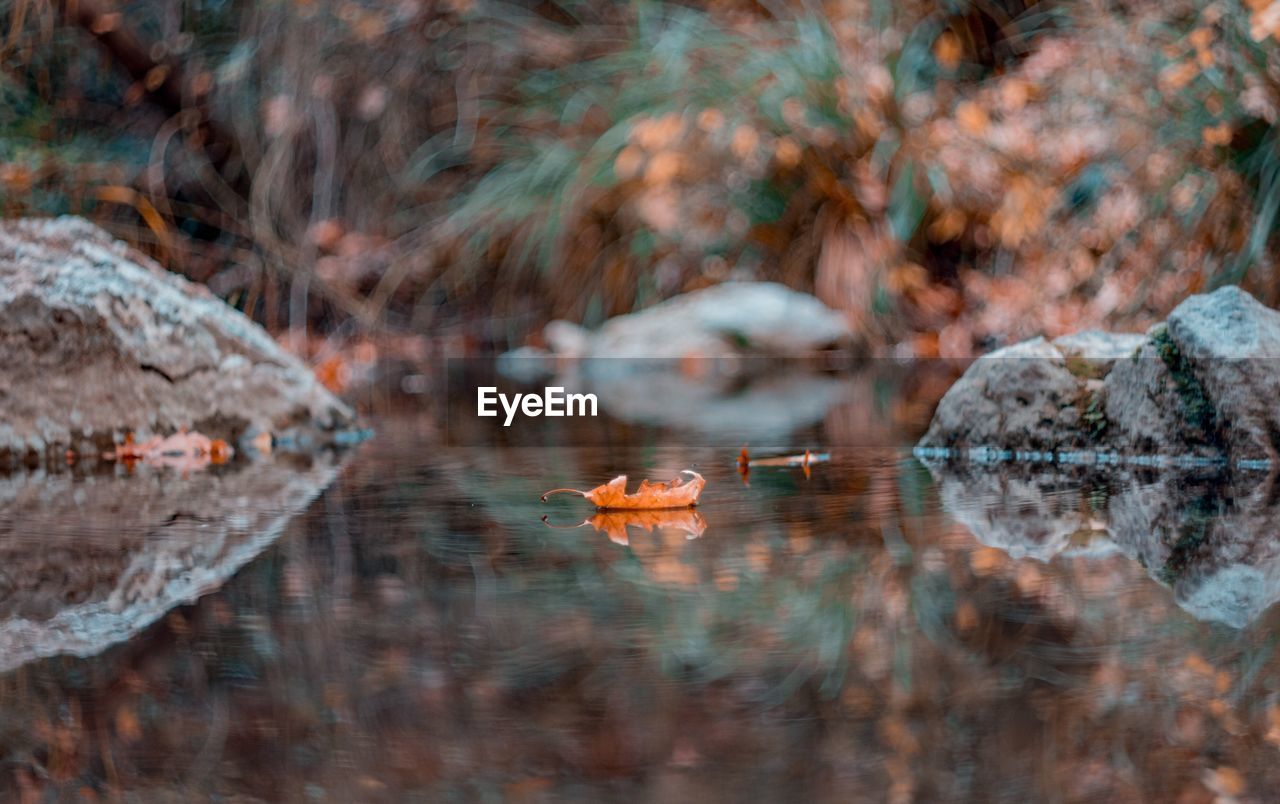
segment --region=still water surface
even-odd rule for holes
[[[401,416],[376,421],[378,435],[340,465],[291,464],[287,481],[252,467],[184,479],[161,472],[125,478],[7,478],[0,528],[8,558],[0,610],[12,654],[0,681],[0,744],[4,792],[15,799],[355,801],[448,800],[786,800],[1154,801],[1269,800],[1280,787],[1280,617],[1269,605],[1269,562],[1247,546],[1224,558],[1214,546],[1216,522],[1247,530],[1267,522],[1265,507],[1233,520],[1238,504],[1182,479],[964,475],[939,482],[905,449],[915,434],[895,433],[901,448],[840,448],[815,467],[754,469],[744,482],[734,463],[738,445],[688,446],[675,434],[604,448],[443,448],[430,420]],[[590,487],[622,472],[662,481],[692,467],[709,481],[696,517],[686,514],[562,530],[592,517],[585,500],[538,497],[552,486]],[[74,655],[25,655],[23,645],[75,638]],[[1190,486],[1195,504],[1141,518]],[[201,483],[232,503],[224,510],[200,497]],[[822,447],[822,425],[795,445]],[[61,616],[60,630],[33,628]]]

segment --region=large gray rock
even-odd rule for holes
[[[1095,388],[1089,371],[1078,370],[1057,344],[1038,338],[995,351],[976,361],[942,398],[921,446],[938,448],[993,447],[1015,450],[1079,449],[1090,440],[1085,420]],[[1109,356],[1115,349],[1111,337],[1128,342],[1129,336],[1098,336],[1107,349],[1101,353]],[[1073,354],[1073,359],[1082,360],[1081,354]]]
[[[0,464],[56,454],[69,447],[89,451],[102,449],[129,431],[143,436],[193,426],[212,436],[233,439],[253,427],[276,432],[304,425],[328,430],[352,423],[352,411],[317,383],[307,368],[277,345],[265,331],[201,287],[169,272],[82,219],[67,217],[53,220],[24,220],[0,224],[0,439]]]
[[[1225,287],[1212,294],[1191,297],[1172,312],[1167,321],[1168,335],[1190,367],[1207,400],[1211,403],[1213,414],[1232,455],[1276,458],[1276,440],[1280,433],[1280,313],[1266,307],[1238,287]]]
[[[1280,326],[1280,313],[1270,310],[1237,287],[1225,287],[1211,294],[1191,296],[1173,311],[1164,325],[1153,328],[1137,357],[1119,364],[1107,379],[1107,417],[1122,444],[1140,444],[1152,451],[1215,451],[1235,460],[1275,460],[1277,438],[1280,432]]]
[[[813,370],[823,362],[822,351],[851,345],[854,336],[844,318],[814,297],[773,282],[728,282],[675,297],[643,311],[610,319],[596,332],[560,320],[549,323],[543,333],[548,350],[526,346],[499,357],[497,368],[504,377],[526,384],[544,380],[577,393],[596,393],[604,412],[623,421],[668,427],[714,439],[767,444],[784,443],[793,431],[820,421],[831,409],[851,399],[856,382]]]
[[[1188,298],[1162,323],[1142,336],[1084,335],[1049,343],[1039,339],[979,359],[941,401],[920,453],[940,484],[943,504],[982,541],[1018,555],[1046,559],[1070,549],[1087,517],[1090,531],[1105,530],[1109,541],[1171,589],[1179,605],[1198,618],[1243,627],[1280,598],[1280,512],[1274,492],[1280,414],[1280,316],[1235,287]],[[1083,500],[1106,500],[1105,506],[1085,518]],[[1061,493],[1074,482],[1078,490],[1064,508]],[[982,459],[974,462],[939,460],[965,454]]]
[[[1032,340],[978,359],[943,399],[921,444],[925,448],[988,447],[1000,450],[1091,450],[1133,455],[1180,456],[1238,464],[1275,460],[1280,420],[1280,313],[1270,310],[1236,287],[1228,287],[1186,299],[1164,323],[1141,336],[1086,333],[1054,341]]]

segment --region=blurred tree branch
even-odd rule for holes
[[[142,91],[142,95],[163,110],[177,117],[190,143],[201,148],[213,166],[220,171],[237,151],[234,141],[209,115],[206,100],[214,82],[197,76],[196,80],[188,81],[180,64],[167,56],[155,58],[153,54],[164,51],[145,41],[128,27],[123,14],[115,10],[112,3],[99,0],[65,0],[63,7],[67,20],[92,35],[116,63],[126,71]]]

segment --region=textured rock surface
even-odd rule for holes
[[[300,424],[329,429],[351,423],[352,412],[315,381],[303,365],[278,346],[267,333],[204,289],[168,272],[80,218],[14,221],[0,225],[0,448],[0,460],[52,454],[67,447],[100,449],[125,432],[169,432],[181,426],[196,427],[211,435],[233,438],[253,427],[277,431]]]
[[[1040,337],[991,353],[975,362],[940,401],[929,430],[920,444],[931,447],[1000,446],[1010,449],[1050,449],[1060,447],[1077,447],[1086,439],[1081,425],[1082,407],[1087,405],[1088,381],[1073,373],[1062,350]]]
[[[1098,377],[1105,376],[1114,366],[1117,361],[1131,357],[1146,341],[1146,336],[1141,334],[1109,333],[1096,330],[1088,330],[1053,339],[1052,343],[1078,374],[1087,374]]]
[[[1105,450],[1128,454],[1215,456],[1230,462],[1276,460],[1280,424],[1280,316],[1234,286],[1188,298],[1162,323],[1143,336],[1083,333],[1049,343],[1039,338],[980,358],[943,398],[922,447],[992,447],[1000,449]]]
[[[1280,313],[1266,307],[1237,287],[1226,287],[1210,295],[1193,296],[1172,312],[1167,321],[1169,337],[1192,368],[1196,379],[1211,402],[1228,449],[1234,454],[1276,458],[1276,440],[1280,433]]]
[[[1106,377],[1104,410],[1107,423],[1106,441],[1127,452],[1142,454],[1177,453],[1214,451],[1216,431],[1213,427],[1191,426],[1184,415],[1183,404],[1172,372],[1154,342],[1146,341],[1133,359],[1118,363]]]
[[[1151,451],[1218,451],[1233,459],[1275,460],[1280,423],[1280,315],[1236,287],[1225,287],[1211,294],[1191,296],[1173,311],[1164,325],[1153,328],[1136,358],[1119,363],[1107,379],[1107,417],[1121,442],[1139,444]]]
[[[74,477],[69,474],[19,473],[0,479],[0,624],[0,674],[34,659],[60,654],[90,656],[132,636],[174,608],[213,590],[279,537],[286,524],[332,481],[340,468],[325,456],[303,467],[267,460],[245,464],[230,472],[181,474],[141,466],[135,475]]]

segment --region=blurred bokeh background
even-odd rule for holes
[[[964,356],[1041,331],[1051,335],[1088,326],[1137,329],[1159,319],[1187,294],[1226,282],[1242,282],[1272,306],[1279,301],[1271,249],[1280,199],[1276,128],[1280,86],[1280,6],[1266,1],[1023,0],[600,2],[138,0],[5,0],[0,25],[0,185],[4,216],[83,214],[278,332],[316,333],[330,339],[425,334],[480,349],[536,344],[542,324],[558,316],[589,326],[674,295],[733,278],[772,279],[811,293],[848,316],[871,354]]]
[[[677,383],[621,372],[600,389],[603,436],[554,450],[449,413],[471,405],[421,365],[438,355],[485,357],[453,368],[499,376],[486,354],[553,346],[546,324],[560,318],[586,327],[730,280],[773,280],[814,296],[848,320],[851,352],[905,358],[962,358],[1036,334],[1148,327],[1190,294],[1235,282],[1277,307],[1275,237],[1280,211],[1280,3],[1267,0],[714,0],[687,3],[445,0],[0,0],[0,215],[82,215],[264,324],[375,423],[377,439],[343,465],[287,452],[189,477],[155,467],[73,467],[0,477],[0,526],[10,528],[0,575],[0,616],[28,647],[27,614],[163,603],[164,614],[75,657],[43,654],[0,675],[0,798],[363,800],[780,797],[845,800],[852,789],[882,800],[1263,802],[1280,784],[1280,671],[1275,494],[1233,497],[1217,481],[1083,468],[940,481],[896,448],[917,441],[961,361],[879,362],[855,375],[841,353],[805,365],[769,363],[748,381],[682,359]],[[711,481],[697,518],[601,526],[565,500],[537,501],[552,486],[587,487],[621,473],[661,480],[692,466]],[[734,461],[750,425],[752,454],[831,452],[811,474],[786,466],[740,473]],[[358,368],[399,360],[414,367],[363,396],[343,387]],[[207,595],[184,606],[163,579],[187,566],[208,570]],[[632,330],[666,342],[671,317]],[[305,495],[289,483],[311,470]]]

